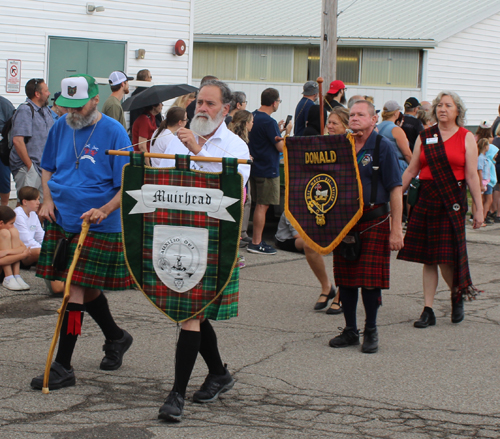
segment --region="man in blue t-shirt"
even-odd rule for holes
[[[261,95],[261,107],[253,112],[254,123],[249,135],[249,147],[253,162],[250,176],[251,180],[252,198],[256,203],[253,219],[253,230],[252,241],[247,248],[248,252],[260,254],[276,254],[276,249],[262,241],[262,235],[265,224],[266,215],[269,205],[278,205],[280,200],[280,185],[279,176],[280,154],[283,150],[284,140],[276,140],[284,130],[289,135],[293,126],[290,122],[285,129],[283,119],[278,123],[271,117],[272,113],[276,112],[281,102],[278,90],[271,88],[266,88]]]
[[[110,312],[107,300],[102,290],[117,290],[130,288],[133,282],[125,263],[121,238],[120,204],[122,167],[129,161],[127,157],[106,155],[105,150],[131,150],[129,139],[125,130],[120,123],[100,113],[97,109],[99,101],[98,86],[94,78],[88,75],[75,75],[62,80],[61,93],[56,102],[59,106],[68,107],[68,113],[59,119],[50,131],[40,165],[42,169],[42,184],[45,197],[39,215],[48,221],[38,265],[37,276],[52,280],[66,280],[68,265],[72,258],[70,253],[59,265],[52,263],[63,238],[67,240],[75,247],[83,220],[92,224],[84,242],[71,280],[69,300],[61,327],[57,355],[51,366],[48,387],[52,390],[75,385],[75,375],[71,360],[77,339],[80,334],[84,310],[88,313],[100,327],[105,337],[104,351],[105,355],[99,367],[104,370],[116,370],[121,366],[124,353],[128,350],[133,340],[131,335],[116,324]],[[31,386],[36,389],[42,389],[43,378],[42,374],[32,380]]]
[[[319,84],[315,81],[309,81],[304,84],[303,89],[303,98],[299,102],[297,106],[295,111],[294,124],[294,136],[302,136],[306,127],[306,123],[309,111],[318,97],[319,93]]]

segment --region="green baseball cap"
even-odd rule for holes
[[[91,99],[99,94],[98,86],[94,77],[86,74],[77,74],[63,79],[61,83],[61,94],[54,103],[59,106],[70,108],[79,108],[84,106]]]

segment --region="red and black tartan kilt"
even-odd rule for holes
[[[437,188],[435,182],[431,180],[422,180],[417,204],[413,207],[410,215],[404,240],[404,246],[397,256],[398,259],[431,265],[438,264],[454,264],[456,251],[455,236],[451,222],[443,204]],[[465,227],[465,214],[461,219],[461,227]],[[465,185],[461,186],[465,192]]]
[[[84,241],[80,255],[71,280],[72,284],[90,288],[110,290],[123,290],[131,288],[134,283],[125,261],[121,237],[121,233],[106,233],[89,231]],[[74,253],[79,239],[79,234],[68,234],[58,225],[54,223],[48,223],[37,267],[37,276],[50,280],[57,280],[66,281],[67,271],[72,262]],[[55,271],[51,264],[57,241],[62,237],[71,238],[66,270],[62,271]]]
[[[336,286],[352,287],[356,288],[360,287],[388,289],[390,278],[390,248],[389,244],[390,226],[390,222],[386,215],[357,225],[351,231],[364,232],[360,234],[361,242],[361,255],[357,261],[348,261],[340,255],[340,251],[338,247],[334,250],[334,275]],[[373,209],[371,208],[365,208],[364,213]]]

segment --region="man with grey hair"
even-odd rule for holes
[[[170,422],[179,422],[182,418],[186,389],[199,351],[207,365],[209,373],[200,389],[193,394],[193,401],[200,403],[213,402],[221,394],[233,388],[234,380],[221,359],[218,347],[216,334],[208,318],[198,316],[182,323],[176,350],[175,365],[175,378],[173,387],[160,410],[158,418]],[[177,131],[177,138],[171,141],[164,153],[171,154],[186,154],[199,157],[233,157],[241,159],[250,159],[247,144],[238,136],[231,132],[223,122],[228,113],[231,100],[231,92],[228,86],[222,82],[213,80],[207,82],[200,88],[196,102],[196,112],[191,123],[191,129],[181,128]],[[191,169],[209,172],[222,172],[222,163],[191,161]],[[238,171],[243,177],[243,185],[247,182],[250,171],[250,165],[238,165]],[[159,167],[175,167],[175,160],[162,159]],[[210,307],[219,307],[217,303],[212,303]]]
[[[186,110],[188,121],[186,125],[186,128],[190,128],[190,123],[194,116],[196,107],[196,100],[195,98],[186,108]],[[218,80],[218,78],[212,75],[205,75],[200,82],[200,90],[208,81]]]
[[[79,238],[83,219],[91,224],[87,237],[81,247],[81,252],[74,270],[69,292],[69,299],[60,330],[58,350],[50,371],[48,388],[52,390],[75,385],[76,380],[72,362],[72,357],[82,325],[84,310],[88,313],[99,326],[105,337],[104,349],[105,355],[100,365],[101,370],[115,370],[121,367],[124,355],[134,341],[131,335],[117,325],[112,316],[103,290],[127,290],[133,283],[125,262],[121,231],[120,203],[122,171],[123,167],[129,160],[125,157],[106,154],[106,150],[131,150],[126,132],[118,122],[98,111],[99,91],[95,78],[86,74],[78,74],[61,80],[61,94],[56,101],[58,105],[68,108],[68,113],[59,119],[49,133],[41,162],[43,187],[45,200],[39,211],[40,217],[47,220],[42,248],[37,265],[37,276],[50,280],[66,281],[67,271]],[[60,248],[57,242],[67,241],[66,254],[61,263],[53,263]],[[31,386],[36,389],[43,389],[43,374],[32,379]]]
[[[333,348],[342,348],[359,344],[359,335],[356,316],[359,289],[360,287],[366,316],[363,345],[361,351],[365,353],[374,353],[378,351],[378,333],[376,323],[378,309],[381,304],[381,290],[389,288],[390,251],[400,250],[403,246],[402,221],[402,182],[397,158],[391,143],[375,131],[377,116],[373,105],[364,99],[353,104],[350,110],[349,127],[353,132],[359,173],[363,189],[364,208],[362,217],[350,232],[351,243],[358,241],[360,250],[353,258],[346,252],[342,254],[342,246],[337,247],[334,252],[334,272],[335,282],[338,286],[346,324],[341,334],[331,339],[329,345]],[[376,189],[372,192],[372,185],[376,185]]]
[[[307,81],[303,87],[303,98],[299,102],[297,106],[295,111],[294,124],[294,136],[302,136],[306,127],[306,123],[309,110],[314,104],[318,97],[319,93],[319,84],[315,81]]]

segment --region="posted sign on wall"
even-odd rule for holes
[[[7,93],[20,93],[21,71],[21,60],[7,59],[7,67],[6,90]]]

